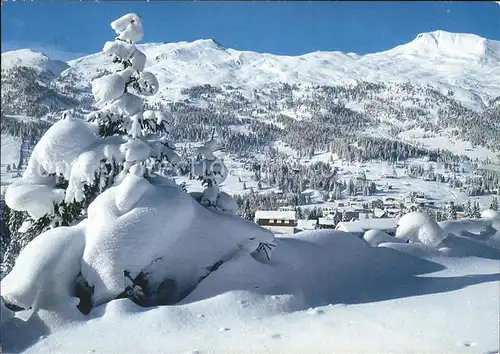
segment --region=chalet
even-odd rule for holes
[[[259,225],[275,233],[286,234],[293,234],[297,232],[297,219],[295,211],[285,210],[279,211],[256,211],[254,221]]]
[[[325,218],[319,217],[317,223],[317,228],[320,229],[335,229],[337,223],[335,219],[331,218]]]
[[[346,220],[354,220],[359,219],[360,211],[354,208],[350,207],[346,207],[344,208],[339,208],[338,210],[341,214],[343,219]]]
[[[317,220],[298,220],[298,231],[310,230],[314,230],[318,227],[317,222]]]
[[[388,216],[386,211],[382,209],[378,208],[374,208],[373,211],[373,218],[386,218]]]
[[[397,228],[398,218],[384,218],[380,219],[371,219],[359,220],[348,222],[339,222],[336,227],[337,230],[353,233],[363,234],[367,231],[373,229],[377,229],[382,231],[388,234],[393,236],[395,233]]]

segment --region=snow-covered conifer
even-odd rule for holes
[[[173,144],[168,138],[168,126],[169,112],[144,111],[143,97],[156,94],[159,86],[158,81],[152,73],[145,71],[146,56],[134,44],[143,37],[141,20],[136,14],[128,14],[113,22],[111,26],[118,35],[116,39],[105,44],[103,50],[118,66],[118,70],[98,78],[92,82],[92,90],[98,110],[87,115],[87,122],[74,116],[69,112],[64,112],[63,117],[48,130],[36,145],[23,177],[9,188],[6,195],[7,206],[13,210],[9,222],[12,242],[6,252],[2,268],[4,274],[9,271],[15,258],[24,246],[43,231],[54,227],[71,225],[85,218],[87,207],[97,195],[121,180],[133,165],[140,164],[145,167],[142,171],[149,176],[164,163],[176,164],[180,157],[175,153]]]
[[[81,312],[88,313],[94,307],[125,296],[142,306],[173,304],[189,294],[199,283],[223,264],[247,252],[257,261],[267,262],[275,246],[273,233],[255,224],[230,215],[236,212],[236,202],[218,188],[229,172],[222,160],[215,156],[216,144],[213,138],[197,151],[204,157],[195,167],[206,188],[196,201],[170,179],[155,173],[154,164],[165,161],[176,164],[178,157],[163,128],[166,118],[164,113],[143,110],[141,94],[153,94],[158,88],[154,75],[144,72],[145,57],[137,52],[133,42],[142,38],[142,26],[137,15],[129,14],[112,23],[112,28],[119,34],[115,42],[106,45],[116,62],[123,64],[123,69],[93,81],[93,92],[101,110],[90,115],[90,122],[67,115],[50,128],[35,147],[23,177],[8,188],[5,199],[10,208],[28,214],[32,223],[15,219],[21,230],[29,229],[41,219],[52,225],[55,219],[61,224],[61,213],[69,212],[66,226],[45,231],[23,249],[13,269],[2,280],[2,294],[7,307],[58,310],[61,304],[75,308],[76,301]],[[82,208],[72,212],[71,205],[78,205]]]

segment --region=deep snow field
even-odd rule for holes
[[[116,300],[94,309],[86,318],[74,308],[63,316],[41,311],[27,322],[15,317],[2,328],[2,345],[4,352],[115,353],[257,353],[321,353],[384,352],[495,353],[499,352],[500,274],[500,250],[468,237],[449,236],[439,250],[416,244],[383,243],[377,247],[372,247],[354,235],[337,231],[323,230],[299,233],[293,237],[279,237],[272,264],[261,264],[246,254],[229,262],[201,282],[195,290],[178,305],[143,309],[126,299]]]

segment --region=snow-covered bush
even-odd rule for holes
[[[149,94],[157,91],[157,82],[152,75],[144,73],[144,58],[132,44],[143,36],[140,18],[130,13],[111,24],[120,36],[105,47],[125,68],[117,74],[126,78],[124,82],[112,74],[93,82],[93,91],[102,110],[89,116],[90,122],[68,116],[54,124],[36,146],[23,178],[8,188],[5,201],[11,208],[28,213],[34,223],[46,217],[49,223],[57,218],[56,211],[79,202],[81,213],[66,221],[69,227],[59,227],[42,233],[22,250],[12,270],[1,282],[2,296],[8,309],[49,309],[56,312],[61,306],[77,305],[81,312],[86,313],[93,307],[118,298],[129,298],[143,306],[170,304],[179,301],[192,291],[200,281],[238,254],[249,253],[255,261],[267,262],[274,247],[274,236],[270,231],[232,215],[235,209],[230,197],[220,192],[218,186],[227,176],[227,167],[212,154],[215,148],[213,139],[199,151],[205,158],[201,172],[207,188],[198,202],[170,179],[155,172],[154,164],[165,160],[174,164],[178,159],[162,127],[165,122],[163,113],[142,110],[141,98],[136,95],[145,89]]]
[[[129,14],[110,24],[119,36],[114,41],[105,43],[103,51],[112,57],[112,61],[119,64],[119,70],[94,80],[92,84],[92,90],[99,110],[89,114],[86,122],[65,113],[64,118],[53,125],[40,140],[34,150],[22,179],[10,186],[6,195],[6,203],[13,211],[9,221],[11,241],[2,266],[2,273],[6,274],[12,267],[14,259],[25,245],[42,232],[53,227],[72,225],[85,217],[87,207],[97,195],[121,180],[130,167],[136,163],[145,166],[144,173],[148,173],[166,163],[176,164],[179,158],[167,136],[167,113],[143,110],[143,96],[154,95],[158,90],[158,81],[154,75],[144,70],[146,56],[134,46],[135,41],[142,39],[143,34],[141,20],[136,14]]]
[[[500,248],[500,214],[498,211],[491,209],[485,209],[481,214],[481,218],[490,222],[493,232],[490,232],[490,235],[488,239],[488,243],[492,246]]]

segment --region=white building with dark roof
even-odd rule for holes
[[[284,234],[293,234],[297,232],[297,221],[296,212],[292,210],[266,211],[260,211],[256,211],[254,221],[259,225],[275,233]]]

